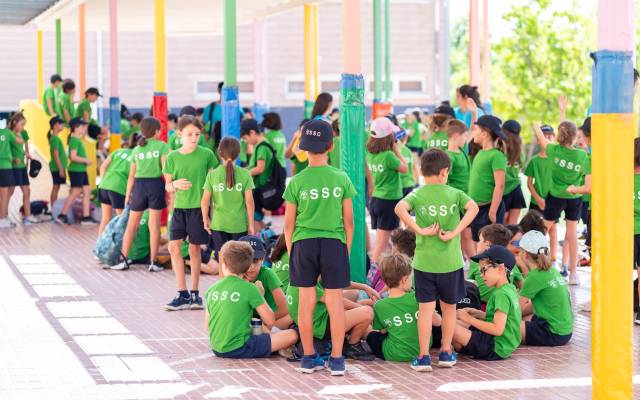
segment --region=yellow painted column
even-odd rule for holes
[[[313,89],[312,98],[315,99],[318,95],[320,91],[319,85],[319,42],[318,19],[318,6],[315,4],[311,4],[311,34],[312,56],[313,80]]]
[[[38,30],[37,33],[37,94],[36,99],[40,100],[44,90],[43,69],[43,44],[42,46],[43,37],[42,30]]]
[[[155,92],[166,92],[166,47],[165,24],[165,0],[155,0],[155,63],[156,69]]]
[[[313,63],[313,49],[312,38],[313,34],[312,29],[312,4],[304,4],[304,28],[303,26],[304,33],[304,83],[304,112],[305,118],[310,117],[315,98],[313,94],[314,90],[313,77],[313,72],[314,68]]]

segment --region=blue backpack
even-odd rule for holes
[[[129,207],[127,206],[120,215],[114,217],[107,225],[101,236],[98,239],[94,247],[93,252],[98,258],[103,263],[110,266],[115,265],[118,263],[121,257],[121,250],[123,241],[123,237],[125,232],[129,217]]]

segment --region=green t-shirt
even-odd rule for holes
[[[333,167],[328,166],[309,167],[292,178],[286,188],[283,197],[288,202],[297,205],[295,227],[293,237],[293,242],[304,239],[313,238],[334,238],[346,243],[346,237],[344,229],[344,222],[342,216],[342,204],[345,199],[353,198],[356,192],[354,187],[346,173]]]
[[[533,178],[534,187],[541,198],[546,199],[552,184],[552,165],[550,157],[541,157],[540,155],[536,155],[529,162],[524,172],[526,176]],[[538,205],[532,195],[531,204]]]
[[[162,176],[162,165],[161,158],[169,153],[169,148],[165,142],[154,139],[149,139],[144,147],[137,146],[132,150],[131,155],[132,163],[136,164],[135,178],[158,178]]]
[[[285,251],[281,256],[279,260],[272,262],[272,269],[275,273],[279,280],[281,281],[283,289],[286,293],[290,282],[289,267],[289,257],[288,252]]]
[[[267,303],[274,312],[277,311],[275,300],[272,291],[283,287],[282,283],[279,279],[274,271],[270,268],[263,266],[261,266],[260,270],[257,276],[256,281],[261,281],[265,290],[264,298]]]
[[[516,282],[520,282],[524,280],[520,267],[517,265],[515,265],[509,275],[509,282],[515,286],[516,286]]]
[[[85,112],[88,113],[88,119],[86,119],[87,122],[93,124],[97,125],[97,121],[95,121],[92,117],[91,118],[92,114],[91,104],[88,99],[85,98],[81,100],[81,101],[77,106],[75,112],[75,117],[78,117],[83,119],[85,118],[84,116]]]
[[[72,161],[70,157],[73,150],[75,150],[78,157],[86,158],[86,150],[82,139],[74,136],[69,137],[68,149],[69,157],[71,161],[68,166],[68,171],[73,172],[87,172],[87,165],[84,163],[79,163]]]
[[[226,183],[226,171],[224,165],[220,165],[208,173],[204,184],[203,189],[211,193],[211,202],[212,214],[211,229],[229,233],[240,233],[248,231],[248,218],[245,197],[245,192],[250,191],[254,188],[254,184],[249,172],[245,169],[235,166],[235,184],[230,190]]]
[[[479,290],[481,301],[486,303],[491,296],[495,288],[487,286],[480,272],[479,268],[479,263],[474,261],[470,261],[469,268],[467,274],[467,278],[475,282]]]
[[[446,150],[447,153],[451,161],[451,166],[448,177],[448,185],[466,193],[468,192],[470,170],[471,168],[471,163],[467,154],[463,150],[453,151]]]
[[[112,153],[109,157],[111,161],[99,186],[101,189],[110,190],[124,196],[126,192],[127,183],[130,170],[130,157],[131,149],[118,149]]]
[[[584,175],[586,176],[591,174],[591,154],[587,152],[587,161],[585,167],[585,173]],[[591,210],[591,193],[582,195],[582,201],[588,205],[588,209]],[[585,179],[583,178],[581,184],[584,184]]]
[[[316,287],[316,294],[317,302],[314,309],[313,320],[313,334],[315,338],[320,339],[324,338],[326,332],[329,316],[325,303],[321,302],[320,299],[323,295],[324,291],[319,283]],[[299,288],[290,285],[287,290],[286,296],[289,314],[295,323],[298,323]]]
[[[416,184],[414,178],[413,171],[413,167],[414,161],[413,154],[409,148],[404,145],[399,144],[400,152],[408,166],[408,172],[400,174],[401,184],[402,188],[409,188],[409,187],[413,188]]]
[[[402,187],[400,177],[400,173],[397,169],[401,163],[400,159],[391,151],[385,151],[375,154],[370,153],[366,151],[366,162],[373,179],[374,187],[372,196],[380,199],[395,200],[402,198]]]
[[[469,196],[480,205],[491,203],[495,186],[494,172],[499,170],[506,171],[506,156],[499,150],[494,148],[492,149],[479,151],[473,161],[470,172],[469,183]]]
[[[189,209],[200,208],[204,185],[208,172],[218,166],[219,162],[210,149],[197,146],[192,152],[185,154],[178,150],[171,151],[167,157],[163,173],[171,175],[173,180],[186,179],[191,182],[191,187],[187,190],[176,190],[175,197],[174,208],[183,209]]]
[[[49,138],[50,156],[49,167],[52,172],[58,172],[59,170],[54,157],[54,150],[58,150],[59,159],[63,168],[66,169],[68,160],[67,159],[67,154],[66,154],[62,140],[57,136],[51,135],[50,140]]]
[[[54,114],[60,114],[59,104],[56,98],[56,90],[50,85],[46,87],[43,93],[42,102],[43,108],[46,114],[50,116]],[[53,110],[50,110],[47,103],[47,99],[50,99],[52,104]]]
[[[20,169],[26,167],[25,158],[25,148],[26,144],[30,137],[24,129],[20,134],[24,142],[25,143],[19,144],[16,140],[11,141],[11,151],[14,162],[13,165],[13,169]]]
[[[448,150],[448,137],[445,131],[437,131],[429,137],[426,141],[424,145],[425,149],[436,148],[446,151]]]
[[[294,175],[296,175],[303,171],[308,165],[308,161],[300,162],[294,154],[290,159],[290,160],[294,167]]]
[[[508,358],[511,353],[521,344],[521,335],[520,326],[522,318],[521,310],[518,295],[515,287],[511,284],[504,284],[500,287],[495,289],[493,293],[488,300],[486,308],[486,322],[493,322],[496,310],[499,310],[507,315],[507,319],[502,336],[494,336],[494,352],[504,359]]]
[[[126,135],[126,134],[130,128],[130,123],[127,119],[123,118],[121,118],[120,123],[120,134],[122,135],[122,139],[124,140],[128,140],[128,135]]]
[[[13,158],[11,149],[14,146],[15,138],[14,134],[7,128],[0,130],[0,169],[13,169]]]
[[[215,283],[206,291],[205,296],[206,307],[209,313],[208,330],[212,349],[217,352],[224,353],[235,350],[243,346],[249,339],[251,332],[250,323],[254,310],[265,302],[256,286],[236,276],[227,276]]]
[[[570,296],[566,281],[554,267],[546,271],[535,269],[530,270],[523,284],[520,294],[523,297],[531,299],[533,306],[533,311],[535,316],[548,322],[550,331],[557,335],[567,335],[573,332],[573,315]]]
[[[339,169],[341,165],[340,150],[340,137],[338,136],[334,136],[333,139],[333,149],[332,151],[328,153],[329,159],[329,165]]]
[[[122,135],[124,140],[128,141],[131,136],[135,133],[140,133],[140,126],[132,126],[130,124],[126,131],[123,131]]]
[[[408,134],[412,131],[412,134],[407,141],[406,145],[413,148],[423,148],[423,141],[421,137],[421,133],[420,124],[417,120],[410,126],[405,122],[402,123],[401,126]]]
[[[179,134],[175,134],[170,137],[169,136],[168,145],[171,150],[177,150],[181,148],[183,144],[182,138]],[[201,134],[199,137],[198,142],[198,146],[209,148],[205,136]]]
[[[281,165],[282,167],[286,167],[286,160],[284,154],[286,146],[286,139],[283,133],[279,130],[267,130],[265,134],[265,138],[268,143],[273,147],[276,152],[276,157]]]
[[[247,145],[246,141],[242,138],[240,140],[240,146],[241,148],[239,158],[242,165],[248,165],[248,161],[247,149]]]
[[[62,92],[60,95],[59,99],[59,103],[60,113],[61,118],[65,119],[64,113],[65,109],[68,113],[70,119],[74,117],[75,113],[74,106],[71,97],[66,93]]]
[[[521,186],[520,173],[521,168],[524,163],[524,155],[521,155],[521,160],[519,164],[513,165],[509,165],[507,164],[505,176],[505,184],[504,195],[508,194],[514,191],[517,187]]]
[[[390,361],[403,362],[410,361],[420,352],[417,329],[418,309],[418,305],[414,292],[409,292],[400,297],[387,297],[379,301],[374,304],[374,312],[373,329],[385,329],[388,334],[384,340],[382,346],[382,350],[385,360]]]
[[[250,170],[256,167],[258,160],[264,160],[265,164],[263,172],[258,175],[254,176],[254,183],[257,188],[261,187],[267,184],[271,176],[273,164],[273,153],[269,147],[261,142],[255,146],[249,162],[248,169]]]
[[[546,148],[546,152],[548,156],[552,161],[552,184],[550,188],[550,194],[556,198],[569,199],[581,198],[581,194],[571,194],[566,191],[567,187],[571,185],[580,186],[587,166],[587,154],[584,150],[568,148],[557,144],[549,144]]]
[[[429,184],[416,189],[403,199],[416,214],[416,223],[421,227],[427,227],[437,222],[442,230],[453,231],[460,222],[460,214],[464,213],[465,207],[471,199],[463,192],[447,185]],[[459,235],[448,241],[443,241],[437,236],[429,236],[417,235],[415,254],[413,261],[414,268],[423,272],[440,273],[452,272],[463,267],[463,261]]]
[[[636,173],[634,176],[634,235],[640,234],[640,173]]]
[[[129,253],[128,258],[132,260],[140,260],[144,259],[150,255],[150,235],[148,225],[149,214],[149,210],[145,210],[141,218]]]

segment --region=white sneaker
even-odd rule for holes
[[[577,273],[571,273],[569,274],[568,283],[570,285],[572,285],[576,286],[580,285],[580,281],[579,277]]]
[[[148,267],[148,271],[151,272],[159,272],[164,270],[165,269],[161,266],[156,265],[152,263]]]
[[[579,310],[583,312],[591,312],[591,301],[587,301],[589,302],[582,303],[579,307]]]
[[[38,222],[49,222],[53,220],[53,218],[51,215],[45,214],[41,214],[35,217],[40,221]]]
[[[23,224],[26,225],[35,224],[40,222],[40,219],[33,215],[29,215],[24,218],[23,219]]]
[[[4,219],[0,219],[0,229],[9,229],[15,226],[8,218],[2,218]]]
[[[109,269],[114,270],[125,270],[129,269],[129,266],[127,262],[125,261],[124,261],[120,263],[109,267]]]

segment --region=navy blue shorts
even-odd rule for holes
[[[591,203],[582,201],[582,205],[581,214],[581,218],[586,227],[585,242],[585,246],[591,247],[591,211],[589,207]]]
[[[563,335],[558,335],[550,331],[550,328],[548,322],[534,315],[530,321],[525,321],[525,344],[531,346],[561,346],[566,345],[570,340],[573,334]]]
[[[66,184],[66,174],[62,178],[59,174],[59,171],[51,171],[53,185],[61,185]]]
[[[387,336],[388,335],[376,331],[372,331],[367,335],[366,340],[367,343],[371,349],[373,354],[380,359],[385,360],[383,352],[383,343]]]
[[[401,199],[394,200],[390,200],[371,197],[369,204],[369,211],[371,218],[371,228],[391,231],[399,227],[399,218],[395,213],[395,207],[400,200]]]
[[[503,195],[503,203],[505,206],[505,210],[509,211],[513,209],[522,209],[527,207],[525,199],[522,191],[521,186],[519,186],[511,192]]]
[[[457,304],[466,294],[464,271],[462,267],[455,271],[444,273],[437,273],[425,272],[414,269],[415,290],[416,298],[419,303],[428,303],[440,300],[447,304]]]
[[[564,210],[566,220],[571,221],[579,221],[582,209],[582,198],[568,199],[558,198],[549,194],[547,197],[545,202],[544,219],[548,221],[554,221],[559,219]]]
[[[74,188],[75,187],[80,188],[84,186],[88,186],[89,185],[89,181],[88,176],[86,172],[81,172],[69,171],[70,187]]]
[[[14,169],[0,169],[0,187],[14,187],[15,185],[15,176],[13,170]]]
[[[409,145],[405,146],[410,149],[412,153],[416,153],[419,157],[421,156],[424,150],[422,147],[418,147],[408,146]]]
[[[98,197],[101,204],[109,205],[116,209],[124,209],[125,196],[113,191],[105,189],[99,189]]]
[[[634,259],[634,264],[633,269],[640,267],[640,234],[636,234],[638,235],[634,235],[634,256],[633,261]]]
[[[130,206],[131,211],[135,211],[139,212],[147,210],[145,209],[161,210],[166,207],[165,192],[165,186],[162,178],[135,178],[134,185],[131,195]]]
[[[494,336],[488,334],[480,331],[472,327],[471,329],[472,333],[469,342],[460,351],[461,354],[472,356],[473,358],[488,361],[493,361],[504,360],[494,350]]]
[[[13,169],[15,186],[29,186],[29,179],[27,169],[26,167],[22,167],[24,168]]]
[[[412,186],[410,187],[404,187],[402,190],[403,194],[403,198],[407,196],[409,194],[414,190],[416,186]]]
[[[209,235],[204,229],[202,218],[201,208],[185,209],[175,208],[171,220],[169,236],[170,240],[184,240],[188,238],[189,244],[200,245],[209,245]]]
[[[349,256],[346,244],[337,239],[327,238],[310,238],[299,240],[293,243],[290,259],[290,285],[296,287],[315,287],[320,276],[324,289],[342,289],[350,286],[350,271]]]
[[[242,237],[247,235],[247,232],[237,233],[229,233],[221,231],[211,230],[211,242],[210,246],[214,253],[213,257],[216,262],[219,258],[219,253],[222,247],[226,242],[231,241],[237,241]]]
[[[479,232],[484,226],[492,224],[489,218],[489,212],[491,205],[490,203],[479,207],[479,211],[478,213],[470,225],[472,232],[472,240],[478,243],[479,239]],[[503,224],[504,220],[504,215],[506,210],[503,202],[502,201],[496,214],[496,219],[495,223]]]
[[[271,356],[271,339],[270,335],[266,333],[263,333],[259,335],[251,335],[246,343],[238,349],[224,353],[220,353],[213,350],[213,352],[216,356],[224,358],[242,359],[265,358]]]

